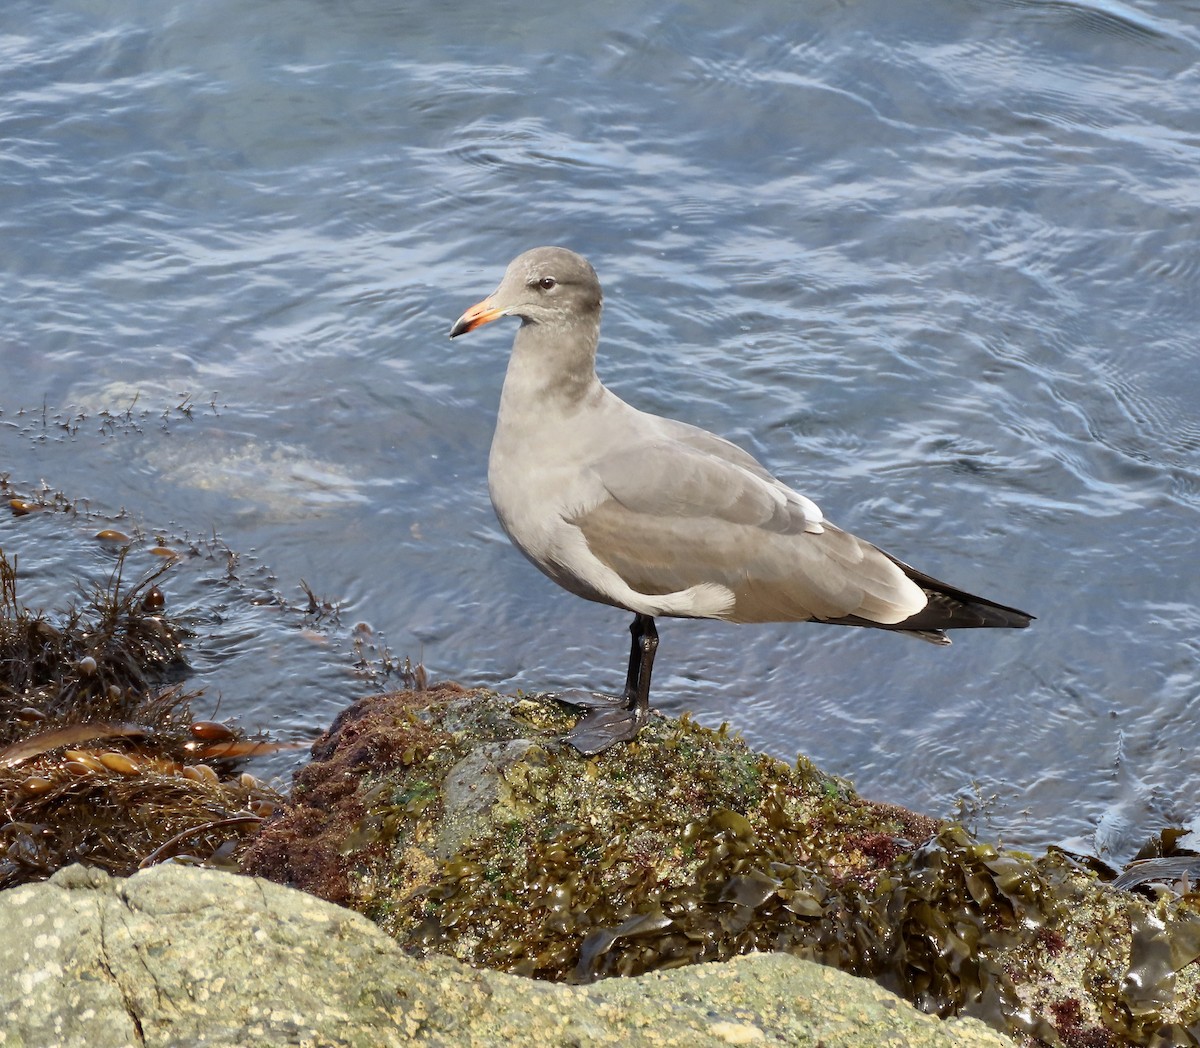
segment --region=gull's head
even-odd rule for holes
[[[580,255],[562,247],[539,247],[523,253],[511,262],[495,292],[466,311],[453,325],[450,332],[452,338],[504,316],[518,316],[524,323],[558,326],[568,326],[583,323],[597,324],[602,302],[600,283],[592,266]]]

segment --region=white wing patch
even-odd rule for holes
[[[825,530],[823,526],[824,519],[823,514],[818,505],[807,497],[789,488],[780,485],[781,490],[780,495],[785,503],[789,503],[799,508],[805,522],[805,532],[813,534],[821,534]]]

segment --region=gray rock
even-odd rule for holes
[[[75,865],[47,881],[0,893],[0,1001],[6,1020],[0,1030],[2,1048],[141,1046],[385,1046],[410,1044],[443,1046],[764,1045],[827,1046],[1004,1046],[1013,1043],[973,1020],[944,1022],[923,1014],[874,984],[787,955],[763,954],[586,986],[555,985],[470,968],[446,958],[412,959],[366,918],[305,894],[257,879],[167,864],[122,880]]]
[[[455,764],[447,774],[442,786],[443,800],[443,815],[436,846],[436,855],[443,860],[453,857],[468,840],[481,833],[483,827],[491,823],[496,805],[504,800],[511,804],[511,792],[504,778],[505,771],[514,764],[541,750],[534,742],[522,739],[485,744]]]

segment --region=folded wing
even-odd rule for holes
[[[688,426],[682,435],[626,448],[592,465],[608,496],[571,519],[581,531],[591,553],[640,593],[665,594],[707,583],[725,586],[735,594],[734,604],[722,617],[737,622],[863,619],[862,624],[893,626],[925,609],[927,596],[898,563],[871,545],[823,521],[816,504],[774,480],[751,456],[716,437],[698,442]]]

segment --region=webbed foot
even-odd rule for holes
[[[623,695],[619,697],[581,690],[573,690],[557,695],[559,700],[588,710],[575,727],[561,738],[585,756],[599,754],[619,743],[632,741],[649,718],[649,689],[653,662],[658,643],[658,637],[653,617],[638,613],[630,627],[631,645],[626,683]]]
[[[601,753],[619,743],[632,741],[648,719],[647,711],[628,707],[623,699],[597,696],[609,701],[592,705],[571,731],[562,736],[562,740],[568,743],[580,753],[589,756]],[[585,704],[567,700],[577,705]]]

